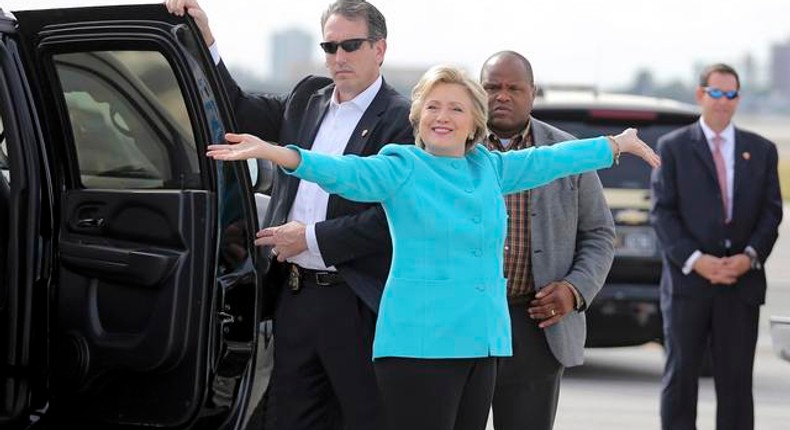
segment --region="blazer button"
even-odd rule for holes
[[[486,289],[484,284],[477,284],[475,287],[478,291],[482,292],[486,291],[484,290]]]
[[[473,217],[472,220],[475,224],[480,224],[481,222],[481,218],[476,216],[477,217]]]
[[[480,257],[482,255],[482,251],[478,249],[474,249],[476,250],[473,250],[473,255],[478,256],[476,257]]]
[[[468,193],[473,193],[474,189],[470,187],[469,187],[464,190]]]

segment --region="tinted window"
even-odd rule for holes
[[[687,123],[663,124],[642,124],[609,122],[605,123],[594,123],[570,120],[549,120],[545,121],[579,138],[586,138],[604,135],[613,135],[619,133],[626,128],[633,126],[638,128],[639,136],[654,149],[659,137],[680,127],[687,125]],[[620,161],[620,165],[615,168],[601,169],[598,173],[604,187],[609,188],[644,189],[649,188],[651,169],[649,165],[631,156],[623,156]]]
[[[175,76],[168,62],[160,53],[151,51],[103,51],[55,55],[54,60],[68,111],[82,184],[85,188],[119,189],[171,189],[194,188],[199,186],[198,164],[194,138],[184,99]]]

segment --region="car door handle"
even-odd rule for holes
[[[104,227],[105,222],[104,218],[84,218],[86,219],[81,219],[77,221],[76,225],[80,228],[94,228],[96,229]]]

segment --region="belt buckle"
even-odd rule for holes
[[[317,272],[319,273],[315,273],[315,279],[316,285],[321,286],[330,286],[332,282],[328,282],[323,280],[325,276],[330,274],[323,272]]]

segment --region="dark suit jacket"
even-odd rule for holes
[[[651,218],[663,248],[664,261],[661,285],[663,298],[681,295],[711,295],[714,291],[706,280],[694,272],[684,276],[681,269],[695,249],[714,256],[725,256],[725,239],[731,240],[730,254],[741,253],[748,246],[754,247],[762,263],[768,257],[778,236],[778,227],[782,217],[782,205],[777,172],[778,154],[774,144],[758,135],[735,128],[735,153],[733,207],[732,220],[726,226],[723,221],[724,216],[714,162],[704,134],[698,122],[664,135],[658,142],[658,150],[663,165],[654,171],[652,179],[653,200]],[[764,303],[766,285],[765,272],[752,270],[742,276],[735,287],[746,302],[756,305]]]
[[[315,228],[317,240],[325,264],[335,266],[356,294],[377,313],[382,292],[389,270],[392,250],[386,217],[380,205],[354,202],[342,198],[336,195],[330,195],[326,221],[318,223]],[[324,77],[309,76],[300,81],[287,96],[248,95],[240,89],[222,62],[218,69],[236,115],[240,131],[258,136],[262,139],[283,144],[295,144],[303,148],[311,148],[321,123],[328,109],[334,88],[332,81]],[[384,82],[381,88],[357,125],[343,153],[365,156],[376,154],[386,143],[414,143],[414,135],[408,119],[410,101]],[[271,202],[264,220],[264,227],[285,224],[296,195],[300,179],[284,174],[280,169],[276,170]]]

